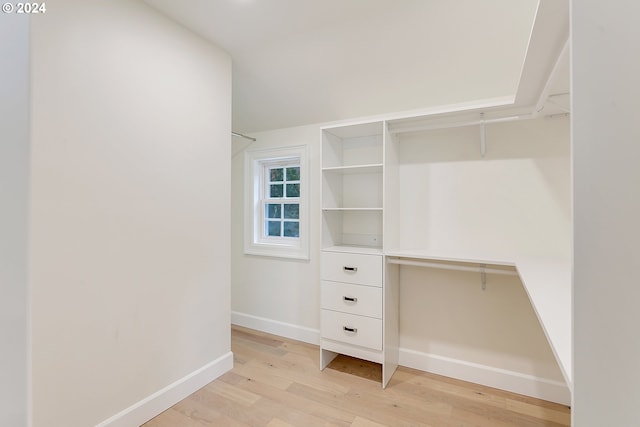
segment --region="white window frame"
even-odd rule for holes
[[[298,220],[287,220],[284,215],[284,205],[289,204],[295,204],[300,206],[300,197],[289,197],[287,191],[287,185],[292,183],[286,177],[286,168],[296,167],[300,168],[299,157],[294,158],[280,159],[261,162],[261,166],[263,170],[263,179],[261,199],[260,201],[261,207],[260,215],[262,216],[260,238],[261,242],[266,243],[274,242],[279,243],[286,243],[292,239],[299,239],[299,237],[276,236],[268,236],[265,224],[272,219],[266,217],[266,206],[270,204],[282,205],[279,221],[281,225],[280,233],[284,235],[284,222],[298,222],[300,225],[300,216],[298,212]],[[270,183],[275,183],[269,179],[270,171],[275,168],[283,168],[283,181],[274,184],[283,186],[283,197],[270,197]],[[294,180],[300,187],[302,179]]]
[[[309,193],[309,179],[307,149],[305,145],[273,149],[253,150],[245,152],[245,211],[244,254],[301,259],[309,260],[309,211],[308,207]],[[281,164],[285,167],[293,162],[300,165],[300,197],[295,200],[299,205],[299,237],[269,237],[264,234],[265,210],[264,205],[269,202],[264,193],[266,185],[266,169],[276,164]],[[283,199],[279,203],[287,200]]]

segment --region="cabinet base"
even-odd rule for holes
[[[385,389],[398,365],[393,363],[385,363],[383,352],[344,344],[324,339],[321,339],[320,352],[320,370],[323,370],[336,358],[338,354],[342,354],[362,359],[381,364],[383,369],[382,382],[381,386]]]

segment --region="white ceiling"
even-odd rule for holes
[[[243,133],[394,112],[413,110],[483,99],[516,96],[538,3],[537,0],[184,0],[144,0],[149,4],[229,52],[233,61],[233,129]]]

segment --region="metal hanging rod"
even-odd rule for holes
[[[256,138],[251,137],[235,132],[231,132],[232,135],[235,136],[250,140],[254,142],[256,141]]]
[[[518,276],[517,272],[513,270],[507,270],[484,267],[484,263],[477,267],[464,266],[442,263],[426,261],[418,261],[395,258],[388,258],[388,263],[402,265],[442,269],[460,271],[477,272],[481,273],[509,275]]]
[[[450,270],[472,272],[479,272],[481,281],[481,290],[486,290],[487,279],[486,274],[496,274],[518,276],[518,272],[511,270],[507,270],[492,268],[487,268],[485,264],[480,263],[478,267],[464,266],[436,262],[411,260],[396,258],[387,258],[389,264],[393,264],[441,269]]]
[[[501,117],[485,119],[484,117],[484,113],[481,113],[482,117],[479,119],[453,122],[416,124],[411,126],[393,125],[390,126],[390,133],[397,134],[415,132],[464,127],[483,125],[487,124],[500,123],[522,120],[527,120],[536,118],[535,114],[523,114]]]

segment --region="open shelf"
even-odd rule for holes
[[[363,246],[353,245],[339,245],[337,246],[332,246],[324,248],[323,247],[323,251],[345,253],[352,253],[374,255],[383,255],[382,247]]]
[[[383,169],[383,164],[367,164],[365,165],[337,166],[333,167],[327,167],[322,169],[323,173],[348,174],[363,174],[382,173]]]
[[[382,166],[383,160],[383,122],[375,122],[334,128],[324,129],[322,135],[322,168],[344,168],[375,165]]]
[[[383,213],[381,208],[377,208],[371,209],[367,208],[353,209],[335,208],[333,209],[323,209],[322,214],[322,248],[338,246],[345,247],[351,246],[356,247],[364,246],[382,248],[382,221]]]

